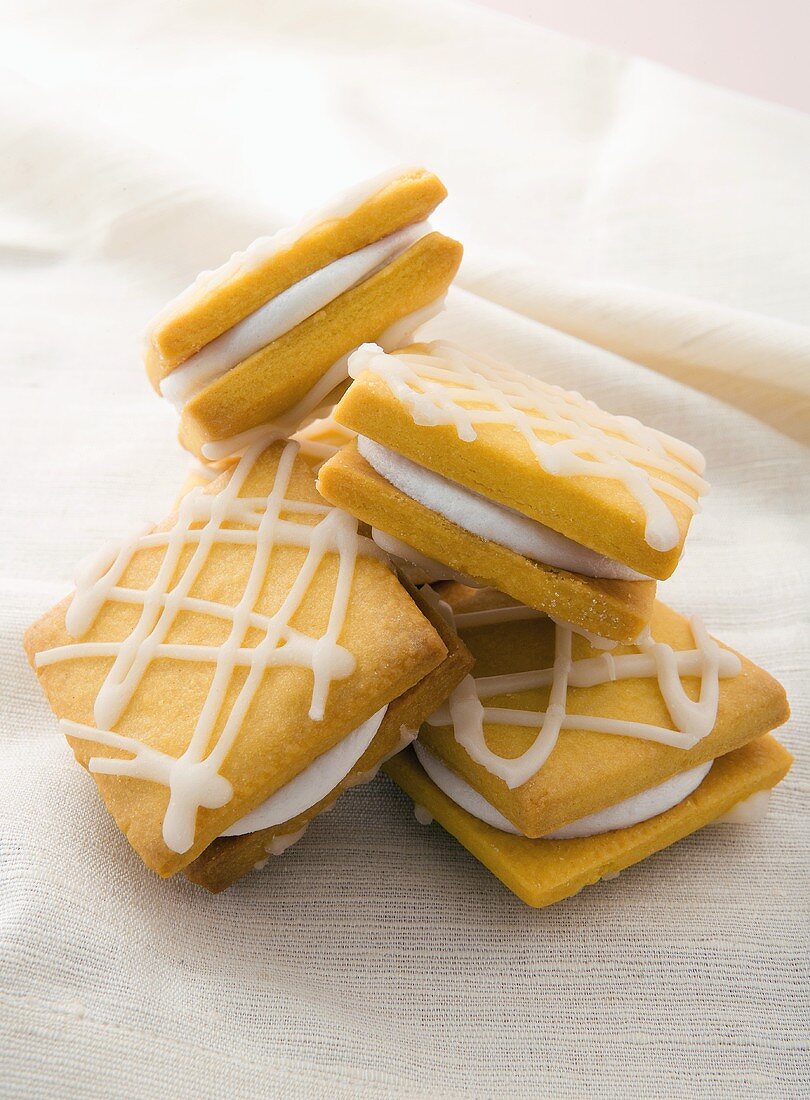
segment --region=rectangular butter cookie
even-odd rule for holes
[[[164,877],[187,866],[216,839],[334,748],[347,744],[359,754],[373,739],[390,704],[446,661],[447,648],[372,542],[359,534],[356,520],[322,501],[296,443],[253,444],[235,467],[205,489],[190,492],[164,524],[139,530],[94,554],[77,571],[77,590],[29,629],[25,641],[27,653],[79,763],[90,771],[111,814],[145,863]]]
[[[391,348],[400,345],[428,317],[438,312],[461,259],[461,244],[433,230],[427,219],[447,193],[440,179],[423,168],[397,170],[363,184],[291,227],[258,240],[214,271],[204,272],[150,322],[145,341],[145,362],[151,383],[180,413],[180,441],[198,457],[215,461],[239,452],[266,423],[275,422],[281,436],[291,435],[318,406],[336,398],[348,377],[346,356],[360,344],[371,339]]]

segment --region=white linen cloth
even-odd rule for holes
[[[286,4],[50,2],[8,6],[3,39],[6,111],[0,124],[0,302],[2,306],[2,470],[0,590],[0,1095],[51,1097],[807,1096],[807,889],[808,453],[797,441],[807,429],[810,352],[810,120],[451,0],[290,0]],[[452,194],[434,220],[466,243],[467,257],[448,314],[430,326],[689,440],[706,452],[713,491],[695,525],[682,566],[661,593],[785,682],[795,715],[781,735],[798,759],[760,827],[714,826],[623,874],[545,912],[527,909],[436,826],[419,827],[408,804],[385,779],[349,795],[289,853],[219,897],[147,873],[104,812],[91,781],[74,763],[20,649],[23,629],[68,590],[74,563],[103,540],[167,509],[185,472],[172,410],[150,391],[138,360],[139,334],[150,314],[197,273],[348,184],[398,162],[423,162],[442,175]]]

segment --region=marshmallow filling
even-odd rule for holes
[[[358,452],[379,475],[411,499],[445,518],[469,533],[495,543],[538,563],[594,578],[621,580],[645,580],[641,574],[577,543],[533,519],[483,496],[363,436],[358,436]]]
[[[663,783],[604,809],[588,815],[545,835],[544,839],[558,840],[583,838],[630,827],[657,816],[681,802],[697,789],[708,774],[714,761],[710,761],[672,777]],[[495,807],[435,755],[417,741],[413,746],[420,763],[431,780],[454,802],[468,813],[496,829],[520,836],[525,835]]]
[[[752,825],[760,823],[766,817],[772,791],[769,789],[765,789],[756,792],[752,795],[732,806],[730,810],[715,820],[712,824],[733,824]]]
[[[314,272],[279,294],[212,341],[166,376],[160,384],[160,393],[180,411],[189,400],[233,368],[316,313],[338,297],[372,276],[432,230],[428,222],[424,221],[403,228]]]

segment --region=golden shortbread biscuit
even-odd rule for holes
[[[675,570],[699,495],[705,490],[702,456],[694,448],[628,417],[610,415],[580,396],[446,342],[436,341],[384,355],[377,349],[360,348],[349,365],[355,380],[334,411],[339,422],[415,463],[488,499],[541,523],[578,544],[649,577],[663,580]]]
[[[202,492],[188,494],[174,515],[154,530],[142,530],[95,555],[77,574],[78,590],[29,629],[25,642],[28,655],[79,762],[90,769],[108,808],[145,863],[164,877],[189,864],[217,837],[438,666],[446,658],[446,646],[371,543],[358,535],[356,520],[324,504],[294,442],[252,446],[235,467]]]
[[[655,598],[655,582],[596,579],[537,563],[512,550],[471,533],[401,492],[372,468],[358,452],[356,443],[349,443],[320,468],[318,486],[324,497],[371,525],[414,547],[418,551],[486,585],[491,585],[529,605],[566,620],[592,632],[621,641],[629,641],[636,637],[650,619]],[[357,383],[348,390],[348,398]]]
[[[505,779],[471,757],[447,715],[439,714],[423,727],[419,739],[528,837],[538,837],[658,785],[672,776],[734,750],[781,725],[790,715],[783,687],[766,672],[706,635],[699,621],[693,623],[657,601],[649,633],[655,644],[644,657],[638,645],[618,645],[607,650],[541,615],[532,615],[498,593],[474,590],[452,582],[437,586],[442,598],[454,611],[456,628],[475,659],[475,689],[484,706],[502,711],[484,716],[483,733],[487,747],[500,758],[518,758],[536,741],[549,705],[554,663],[565,643],[571,644],[573,664],[561,698],[565,719],[548,756],[526,781],[510,790]],[[690,715],[690,701],[709,696],[717,688],[716,710],[710,713],[708,729],[688,749],[680,745],[691,740],[676,724],[676,715],[686,713],[686,724],[706,715]],[[693,664],[674,675],[669,705],[654,671],[656,659],[666,665],[669,659]],[[711,675],[711,666],[725,651],[728,674]],[[528,713],[530,725],[520,726],[505,711]],[[518,684],[487,681],[487,677],[515,676],[524,678]],[[607,726],[612,732],[577,727],[577,717],[585,725]],[[496,621],[503,608],[518,618]],[[707,671],[704,685],[699,674],[704,652]],[[644,737],[664,737],[671,731],[671,744]],[[589,681],[578,686],[570,682],[578,677]]]
[[[424,809],[526,904],[540,908],[574,895],[585,887],[612,876],[711,823],[755,793],[772,788],[785,776],[793,760],[788,752],[770,736],[763,736],[719,758],[699,787],[679,804],[651,819],[629,827],[589,837],[563,840],[529,839],[495,829],[458,806],[431,781],[410,749],[384,764],[384,770],[415,803]]]

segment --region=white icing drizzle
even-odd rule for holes
[[[427,808],[418,803],[414,803],[414,817],[419,824],[423,826],[430,826],[433,822],[433,818],[429,811]]]
[[[350,442],[354,437],[354,432],[335,421],[330,412],[311,421],[295,433],[292,438],[299,442],[301,455],[316,471],[344,445]],[[331,436],[340,440],[338,444],[327,442],[323,437]]]
[[[96,698],[93,712],[97,728],[65,720],[61,724],[65,734],[131,753],[132,758],[91,757],[88,766],[91,772],[135,777],[167,786],[171,794],[162,826],[167,848],[181,854],[193,845],[198,807],[221,808],[233,795],[231,784],[219,774],[267,669],[285,665],[311,669],[313,676],[310,719],[322,720],[331,682],[351,675],[356,659],[338,641],[344,623],[358,553],[378,552],[373,544],[359,536],[356,519],[325,504],[286,499],[297,448],[294,442],[283,448],[273,488],[267,497],[239,497],[239,491],[267,443],[259,441],[246,450],[224,488],[212,495],[195,488],[181,501],[175,523],[166,531],[141,531],[89,558],[77,571],[77,589],[66,616],[66,630],[79,639],[90,629],[105,601],[119,601],[142,607],[136,624],[124,641],[71,643],[36,654],[37,667],[83,657],[115,658]],[[215,672],[188,746],[179,759],[112,730],[129,705],[150,662],[160,658],[211,663]],[[234,607],[189,595],[215,543],[236,543],[254,547],[253,560],[242,596]],[[338,554],[338,571],[327,626],[321,637],[311,637],[290,625],[326,555]],[[298,574],[278,610],[271,617],[255,612],[273,550],[276,546],[303,547],[307,552]],[[231,625],[224,643],[212,646],[166,642],[166,637],[182,611],[214,616]],[[120,581],[136,552],[157,545],[166,548],[156,576],[145,590],[122,587]],[[220,732],[209,748],[234,671],[241,666],[249,670]],[[245,647],[245,636],[253,628],[264,634],[256,646]],[[180,576],[174,580],[182,554],[189,545],[194,549]]]
[[[606,808],[581,818],[545,835],[545,840],[564,840],[588,837],[632,826],[651,819],[679,804],[699,787],[710,771],[713,761],[709,761],[694,768],[676,775],[656,786]],[[454,802],[467,812],[494,828],[514,835],[523,836],[519,829],[494,806],[434,754],[417,742],[414,746],[419,762],[433,783]]]
[[[387,170],[346,190],[326,205],[311,211],[298,223],[281,229],[272,235],[258,238],[246,249],[235,253],[217,269],[202,271],[189,286],[163,307],[147,326],[146,339],[151,340],[158,329],[172,317],[188,309],[208,293],[247,271],[254,270],[279,253],[291,247],[311,231],[321,224],[349,216],[374,194],[387,186],[401,176],[413,171],[413,167],[399,166]]]
[[[357,443],[359,453],[380,476],[409,497],[470,533],[496,543],[534,561],[590,577],[624,580],[644,580],[643,575],[572,540],[539,522],[504,505],[495,502],[363,436],[358,436]]]
[[[457,613],[452,617],[457,630],[469,629],[506,622],[521,621],[546,618],[544,613],[520,604],[512,606],[499,607],[470,612]]]
[[[349,378],[348,363],[351,352],[335,362],[321,377],[300,401],[271,423],[259,425],[235,436],[207,442],[202,445],[202,454],[206,460],[214,462],[237,456],[256,440],[269,438],[280,439],[289,437],[301,431],[301,426],[319,407],[334,390]],[[405,333],[413,333],[420,325],[441,311],[444,305],[444,295],[426,307],[406,315],[383,332],[379,339],[379,345],[385,349],[396,347]],[[353,439],[354,433],[333,421],[341,433]]]
[[[655,641],[647,628],[635,644],[640,652],[615,656],[607,650],[596,657],[572,660],[572,634],[578,629],[559,622],[555,623],[555,656],[553,668],[478,678],[468,675],[456,689],[447,704],[427,720],[433,726],[452,724],[455,738],[473,759],[514,789],[529,780],[541,768],[555,746],[561,729],[576,729],[638,738],[688,750],[710,733],[716,721],[720,678],[734,677],[742,670],[739,658],[713,641],[696,615],[690,621],[696,648],[677,652],[669,645]],[[633,721],[567,713],[567,687],[593,687],[613,681],[641,677],[655,677],[675,729]],[[536,740],[521,756],[511,759],[500,757],[487,747],[484,731],[485,723],[514,725],[538,729]],[[482,699],[550,686],[549,702],[544,712],[483,705]],[[700,677],[699,699],[690,700],[681,681],[682,676]]]
[[[273,837],[265,849],[267,854],[267,858],[261,860],[254,864],[253,870],[262,870],[267,864],[270,857],[276,857],[282,855],[286,850],[294,845],[302,838],[306,831],[309,823],[307,823],[301,829],[294,832]]]
[[[518,603],[509,603],[501,606],[469,612],[451,613],[451,623],[459,630],[499,624],[505,622],[525,621],[548,618],[573,630],[587,640],[592,647],[602,650],[615,649],[619,643],[613,640],[604,638],[590,632],[581,627],[576,627],[564,620]]]
[[[424,601],[440,615],[450,626],[454,627],[454,613],[452,607],[432,588],[427,584],[420,589],[420,594]]]
[[[325,307],[341,295],[372,276],[432,230],[427,221],[402,228],[317,270],[277,295],[198,351],[164,378],[160,384],[160,393],[180,411],[186,402],[233,368]]]
[[[327,796],[347,775],[368,748],[379,729],[387,708],[383,707],[257,807],[223,832],[222,837],[235,836],[258,831],[278,825],[297,817]]]
[[[446,295],[443,294],[425,306],[406,315],[390,325],[377,340],[377,345],[387,352],[411,343],[418,330],[441,313],[445,306]]]
[[[189,463],[188,472],[188,476],[201,479],[206,483],[209,483],[222,475],[223,469],[211,465],[192,457]]]
[[[679,542],[679,528],[666,498],[679,501],[693,512],[699,510],[696,499],[709,488],[702,476],[706,463],[696,449],[657,430],[647,428],[634,418],[609,414],[577,393],[550,384],[443,341],[433,341],[426,353],[383,354],[374,344],[362,345],[351,358],[349,366],[353,379],[368,370],[383,380],[398,400],[408,408],[415,423],[426,426],[451,425],[463,443],[477,439],[476,427],[487,424],[509,425],[524,438],[543,471],[556,476],[605,478],[620,482],[641,506],[646,516],[645,539],[657,551],[671,551]],[[660,476],[663,472],[677,479],[675,486]]]
[[[595,649],[602,651],[609,651],[617,648],[619,643],[614,640],[602,637],[587,630],[579,626],[576,626],[557,616],[548,615],[556,624],[570,629],[584,638]]]

